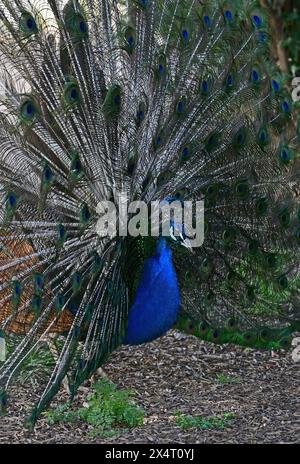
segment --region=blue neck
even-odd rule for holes
[[[179,312],[180,300],[180,293],[175,269],[172,260],[172,251],[167,245],[164,239],[160,239],[157,246],[156,254],[145,261],[144,269],[134,302],[129,312],[128,327],[126,336],[124,340],[124,344],[136,345],[149,342],[165,334],[175,324]]]

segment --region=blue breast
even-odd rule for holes
[[[165,240],[161,239],[158,244],[156,254],[145,261],[144,269],[134,302],[130,310],[129,314],[127,334],[123,343],[133,345],[149,342],[163,335],[173,326],[177,319],[180,305],[180,293],[175,269],[172,260],[172,251],[166,244]]]

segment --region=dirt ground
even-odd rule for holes
[[[171,331],[168,335],[150,344],[140,347],[123,348],[114,353],[104,367],[109,379],[118,384],[119,388],[132,389],[136,392],[136,402],[145,410],[145,422],[143,426],[124,433],[113,439],[90,438],[88,426],[84,424],[58,424],[50,427],[45,418],[40,419],[33,433],[26,432],[22,424],[31,404],[37,397],[37,392],[23,386],[12,387],[8,415],[0,419],[0,443],[141,443],[158,444],[235,443],[300,443],[300,364],[293,362],[290,352],[274,353],[267,351],[257,351],[228,345],[218,346],[203,342],[192,336],[184,335]],[[196,429],[182,430],[175,422],[173,412],[180,412],[187,415],[201,415],[205,417],[219,416],[228,412],[234,412],[234,419],[223,429]],[[81,389],[77,402],[80,406],[84,401],[89,390],[87,385]],[[54,404],[61,404],[67,400],[67,394],[60,392]]]

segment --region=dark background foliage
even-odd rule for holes
[[[300,76],[300,0],[259,0],[262,6],[268,9],[270,16],[270,20],[272,28],[273,44],[273,54],[283,72],[295,76]]]

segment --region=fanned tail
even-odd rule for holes
[[[25,334],[24,338],[0,369],[1,405],[6,406],[8,386],[14,373],[45,333],[65,332],[66,338],[54,369],[30,419],[32,424],[58,391],[63,377],[68,374],[72,393],[125,338],[128,311],[145,258],[153,247],[147,238],[100,237],[96,230],[99,201],[110,200],[117,204],[121,192],[126,192],[129,201],[143,200],[147,203],[172,198],[205,202],[205,242],[191,252],[175,243],[173,255],[181,286],[183,307],[208,335],[220,339],[225,334],[213,333],[215,327],[237,328],[234,336],[265,326],[271,330],[282,330],[299,316],[292,300],[299,286],[300,214],[293,195],[297,179],[292,171],[300,138],[290,130],[292,102],[276,69],[268,59],[269,34],[266,14],[259,9],[256,1],[212,1],[203,6],[197,0],[129,0],[125,6],[115,0],[70,0],[63,6],[57,0],[46,0],[40,3],[0,0],[0,25],[2,37],[0,43],[1,74],[4,90],[0,109],[1,231],[0,272],[0,319],[4,330]]]

